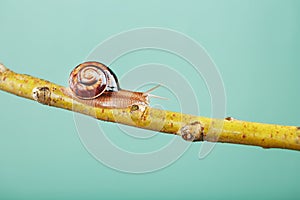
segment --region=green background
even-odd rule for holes
[[[122,1],[20,1],[0,0],[0,61],[16,72],[25,73],[46,79],[62,85],[67,85],[68,74],[73,67],[84,60],[95,46],[109,37],[120,32],[140,27],[159,27],[173,29],[191,37],[203,46],[217,65],[224,82],[227,98],[227,115],[243,120],[290,125],[299,125],[300,99],[300,86],[299,82],[300,66],[300,4],[298,0],[248,1],[229,0],[209,1]],[[168,167],[152,173],[136,175],[120,172],[107,167],[96,160],[86,151],[77,134],[72,113],[66,111],[48,107],[0,91],[0,199],[98,199],[102,198],[115,199],[120,198],[141,199],[175,199],[179,198],[200,199],[299,199],[299,181],[300,153],[295,151],[226,144],[217,144],[210,155],[203,160],[199,160],[198,155],[201,144],[193,144],[180,159]],[[193,73],[182,69],[169,54],[146,51],[122,58],[115,62],[125,67],[116,69],[117,74],[122,74],[132,66],[153,61],[166,63],[186,76],[191,75],[190,84],[197,83],[197,77],[192,77]],[[204,102],[209,102],[209,95],[204,92],[203,96],[196,96],[204,99],[200,104],[201,115],[210,116],[210,111]],[[176,110],[177,103],[169,103],[165,108]],[[122,145],[130,144],[130,139],[126,139]],[[173,136],[161,135],[159,137],[168,139]],[[115,129],[114,133],[120,135],[121,131]],[[116,127],[112,123],[105,126]]]

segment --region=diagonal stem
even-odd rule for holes
[[[212,119],[210,118],[185,114],[157,109],[146,106],[136,105],[123,109],[105,108],[94,107],[76,99],[71,96],[66,94],[68,88],[37,78],[28,75],[15,73],[0,63],[0,89],[18,96],[33,100],[46,105],[69,110],[91,116],[104,121],[114,122],[151,130],[178,135],[188,141],[200,141],[221,142],[260,146],[266,148],[283,148],[287,149],[300,150],[300,127],[292,126],[287,126],[258,123],[242,121],[231,118],[219,119]]]

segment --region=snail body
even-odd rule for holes
[[[79,100],[84,102],[89,105],[97,107],[110,108],[124,108],[129,107],[133,105],[149,105],[148,97],[149,93],[137,92],[126,90],[121,89],[119,86],[118,80],[116,76],[108,67],[101,63],[97,62],[85,62],[75,67],[71,73],[69,79],[69,86],[73,96]]]

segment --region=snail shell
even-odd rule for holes
[[[79,65],[72,71],[70,75],[69,82],[70,89],[75,97],[80,101],[86,104],[97,107],[112,108],[125,108],[134,105],[149,105],[148,97],[148,93],[139,92],[135,92],[121,89],[116,76],[108,67],[101,63],[97,62],[86,62]]]
[[[71,72],[69,80],[69,84],[72,91],[78,98],[83,99],[94,99],[98,97],[106,91],[115,92],[119,90],[118,80],[116,76],[109,68],[102,64],[97,62],[86,62],[79,65]]]

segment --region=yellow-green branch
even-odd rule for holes
[[[283,148],[287,149],[300,150],[300,127],[276,125],[242,121],[231,118],[221,119],[213,119],[205,117],[195,116],[170,111],[166,111],[138,105],[134,105],[128,108],[121,109],[101,108],[94,107],[76,99],[66,95],[68,88],[37,78],[27,75],[15,73],[0,63],[0,90],[6,91],[15,95],[33,100],[43,104],[69,110],[91,116],[101,120],[119,123],[146,129],[167,133],[179,135],[184,139],[190,141],[204,141],[221,142],[260,146],[266,148]]]

